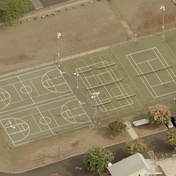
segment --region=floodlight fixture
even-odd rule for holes
[[[162,35],[164,38],[164,15],[165,9],[166,11],[165,5],[162,5],[160,8],[160,9],[162,12]]]
[[[77,90],[79,88],[78,83],[78,79],[79,73],[76,72],[72,75],[76,76],[76,84]]]
[[[61,36],[61,33],[59,32],[57,32],[57,62],[59,66],[61,65],[61,61],[59,49],[59,40]]]
[[[101,92],[93,92],[91,98],[94,99],[95,103],[94,108],[94,116],[93,114],[94,121],[94,125],[96,123],[97,109],[98,104],[97,100],[100,93]]]
[[[57,32],[57,38],[59,39],[61,37],[61,33]]]

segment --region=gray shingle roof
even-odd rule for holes
[[[146,169],[146,171],[149,170],[151,170],[151,167],[150,166],[145,159],[140,153],[137,153],[124,159],[116,163],[109,167],[108,168],[108,169],[111,174],[111,176],[129,176],[141,170]]]

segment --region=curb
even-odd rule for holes
[[[84,7],[86,3],[90,3],[91,4],[95,2],[96,0],[92,1],[94,0],[69,0],[69,1],[56,4],[56,5],[45,7],[41,9],[35,10],[31,12],[25,14],[24,17],[22,17],[16,21],[12,22],[12,26],[19,23],[30,22],[32,20],[36,20],[42,18],[40,19],[51,16],[55,16],[58,12],[59,13],[64,10],[68,10],[70,8],[76,9],[78,5]],[[2,27],[7,26],[3,23],[0,23],[0,27]],[[97,0],[98,1],[103,1],[101,0]]]
[[[64,10],[68,10],[70,8],[76,9],[78,5],[79,6],[83,6],[87,3],[93,4],[91,3],[95,2],[91,0],[71,0],[66,2],[65,2],[55,5],[41,9],[31,12],[27,14],[23,17],[19,19],[20,23],[24,22],[25,21],[29,22],[32,19],[36,20],[40,18],[43,18],[56,15],[58,13],[59,13]]]

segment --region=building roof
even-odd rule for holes
[[[153,170],[151,168],[149,164],[145,159],[142,154],[138,153],[135,154],[130,156],[118,162],[107,168],[109,171],[111,175],[112,176],[129,176],[141,170],[146,170],[146,173],[153,173]]]

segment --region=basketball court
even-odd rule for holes
[[[38,69],[10,77],[5,78],[0,81],[1,88],[0,91],[0,113],[1,117],[0,121],[1,127],[6,133],[8,142],[9,142],[15,146],[19,145],[35,140],[51,136],[71,130],[86,126],[90,123],[90,119],[88,115],[85,111],[80,102],[74,94],[65,79],[62,72],[57,68],[59,67],[53,65],[47,67]]]
[[[163,38],[156,36],[150,38],[134,42],[130,42],[123,45],[110,47],[107,49],[82,56],[66,61],[62,60],[62,66],[60,67],[55,64],[31,70],[11,76],[2,78],[0,82],[0,124],[4,138],[8,142],[13,146],[25,144],[33,141],[85,127],[101,124],[105,119],[107,123],[118,118],[122,119],[129,115],[133,115],[140,112],[147,111],[146,106],[157,103],[163,98],[172,97],[176,92],[176,75],[174,70],[175,62],[175,56]]]

